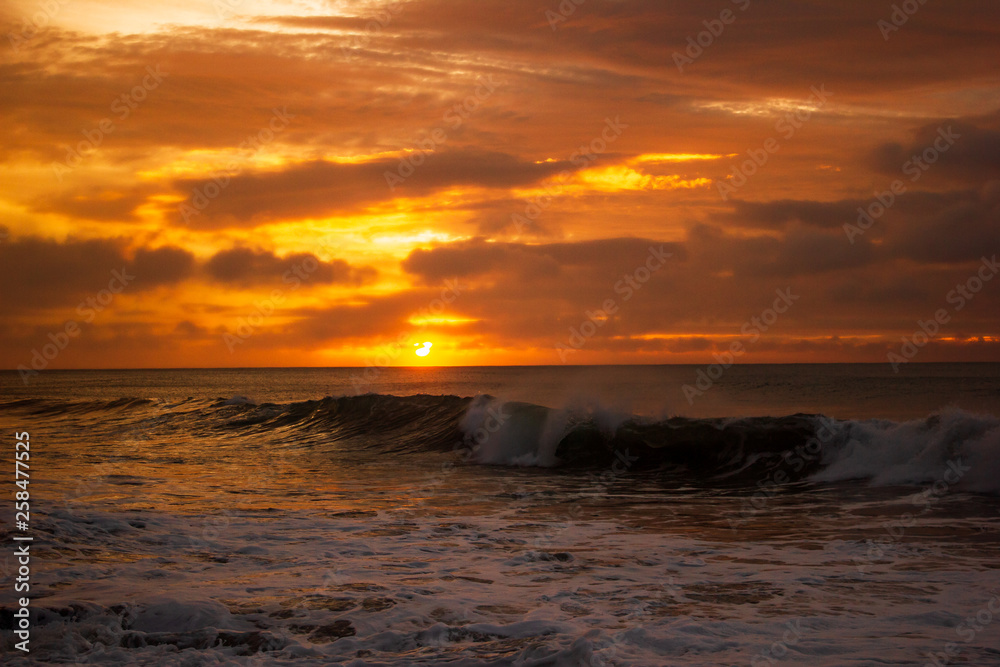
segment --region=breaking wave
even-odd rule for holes
[[[487,465],[586,468],[609,466],[620,460],[637,469],[667,468],[690,472],[693,479],[749,484],[765,479],[827,483],[860,480],[877,485],[917,485],[941,481],[966,491],[1000,493],[1000,418],[954,410],[907,422],[883,420],[837,420],[821,415],[797,414],[779,417],[657,419],[619,413],[592,403],[551,408],[523,402],[508,402],[486,395],[474,397],[417,395],[404,397],[369,394],[280,404],[254,402],[240,395],[227,399],[189,399],[174,403],[148,398],[123,398],[112,401],[67,401],[31,399],[0,403],[0,410],[68,421],[71,425],[113,433],[182,430],[202,436],[266,438],[270,446],[310,447],[333,444],[380,454],[413,454],[431,451],[452,453],[463,463]]]

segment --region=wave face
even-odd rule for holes
[[[82,427],[95,431],[166,434],[178,430],[203,438],[267,439],[269,446],[316,447],[333,445],[380,455],[417,455],[428,452],[451,452],[463,463],[569,469],[611,467],[618,471],[664,469],[690,473],[692,479],[737,484],[864,481],[875,485],[917,486],[931,483],[972,492],[1000,493],[1000,418],[954,410],[912,421],[866,420],[836,420],[820,415],[798,414],[781,417],[654,419],[616,412],[592,403],[553,408],[522,402],[507,402],[485,395],[470,397],[419,395],[405,397],[369,394],[281,404],[255,403],[239,396],[228,399],[189,399],[172,403],[155,399],[123,398],[111,401],[68,401],[29,399],[0,404],[0,410],[53,419],[67,428]]]
[[[476,460],[483,463],[546,466],[569,465],[603,466],[610,465],[682,467],[700,475],[737,482],[754,480],[832,482],[863,479],[877,485],[916,485],[939,482],[964,490],[997,493],[1000,489],[1000,419],[954,410],[920,420],[901,422],[885,420],[834,420],[822,415],[720,419],[671,418],[663,420],[648,420],[592,408],[549,409],[523,403],[502,403],[484,398],[472,403],[463,424],[467,440],[478,446]]]

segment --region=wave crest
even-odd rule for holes
[[[469,397],[420,395],[406,396],[367,394],[281,404],[257,404],[240,396],[215,400],[189,399],[172,404],[147,398],[124,398],[108,401],[19,400],[0,404],[0,411],[17,412],[44,418],[72,418],[76,424],[86,419],[96,429],[187,429],[207,436],[217,432],[301,447],[333,443],[380,453],[462,452],[464,460],[479,464],[548,467],[602,467],[626,460],[633,469],[667,468],[690,473],[693,479],[749,485],[766,479],[826,483],[860,479],[875,485],[916,485],[942,481],[962,490],[1000,493],[1000,418],[953,410],[915,421],[837,420],[821,415],[798,414],[780,417],[651,419],[610,410],[595,403],[577,403],[555,408],[485,396]]]

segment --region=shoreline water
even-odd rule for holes
[[[557,384],[581,378],[557,369],[549,384],[532,384],[545,370],[391,371],[381,378],[397,395],[335,396],[337,383],[349,384],[348,371],[192,371],[56,373],[36,397],[2,395],[0,429],[31,432],[32,461],[32,654],[18,657],[6,629],[2,648],[14,666],[51,662],[118,664],[537,665],[870,664],[874,658],[919,664],[942,652],[984,665],[1000,654],[996,633],[954,634],[965,618],[988,606],[1000,532],[996,466],[1000,449],[1000,421],[995,410],[969,411],[962,404],[997,401],[1000,368],[951,366],[879,385],[868,369],[738,369],[716,388],[734,406],[760,407],[762,386],[781,417],[679,417],[661,409],[636,412],[563,393]],[[650,394],[681,376],[656,369],[588,369],[591,390]],[[936,396],[949,402],[916,418],[840,418],[827,412],[918,412]],[[486,388],[523,399],[513,403],[475,391],[446,395],[455,388]],[[811,415],[786,412],[800,403],[822,403],[832,409]],[[869,393],[848,401],[838,394],[863,385]],[[524,401],[534,391],[552,402]],[[4,562],[5,590],[14,571]],[[14,610],[5,596],[3,619]]]

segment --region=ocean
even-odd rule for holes
[[[49,371],[24,384],[15,372],[0,373],[0,421],[10,492],[3,525],[2,651],[4,664],[213,665],[814,665],[1000,665],[1000,364],[873,365],[790,365]],[[18,577],[30,584],[28,653],[19,649]],[[30,484],[13,487],[16,442],[30,440]],[[15,524],[14,492],[29,490],[30,519]],[[14,547],[31,544],[27,577]]]

